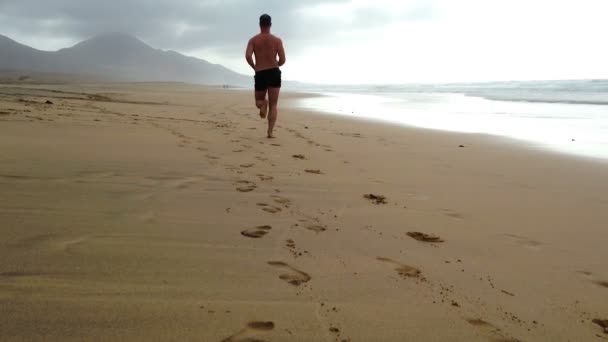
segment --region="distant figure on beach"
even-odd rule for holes
[[[264,14],[259,18],[260,33],[249,40],[246,51],[246,59],[248,63],[255,71],[255,95],[256,105],[260,112],[260,118],[265,119],[268,115],[268,130],[267,134],[268,138],[273,138],[273,130],[277,119],[278,111],[278,102],[281,85],[281,71],[279,67],[285,64],[286,58],[282,40],[270,33],[272,22],[271,18],[268,14]],[[265,98],[268,93],[268,100]],[[255,55],[255,62],[253,56],[253,55]]]

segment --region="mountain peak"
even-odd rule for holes
[[[154,50],[149,46],[137,38],[128,34],[122,33],[106,33],[91,38],[73,46],[72,49],[122,49],[132,50],[133,49],[137,49]]]

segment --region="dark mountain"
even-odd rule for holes
[[[165,51],[153,48],[134,37],[122,34],[110,34],[95,37],[82,42],[72,47],[53,52],[40,51],[18,43],[0,34],[0,70],[7,71],[13,70],[71,74],[99,75],[107,79],[112,79],[120,81],[171,81],[215,85],[250,85],[251,77],[236,73],[220,65],[210,63],[201,59],[185,56],[173,51]]]

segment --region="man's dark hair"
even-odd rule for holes
[[[272,21],[271,16],[267,14],[263,14],[262,16],[261,14],[259,21],[259,25],[262,27],[269,27],[272,25]]]

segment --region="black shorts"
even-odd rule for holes
[[[255,79],[255,91],[264,91],[270,88],[281,88],[281,72],[279,68],[272,68],[274,69],[269,69],[256,72],[254,79]]]

